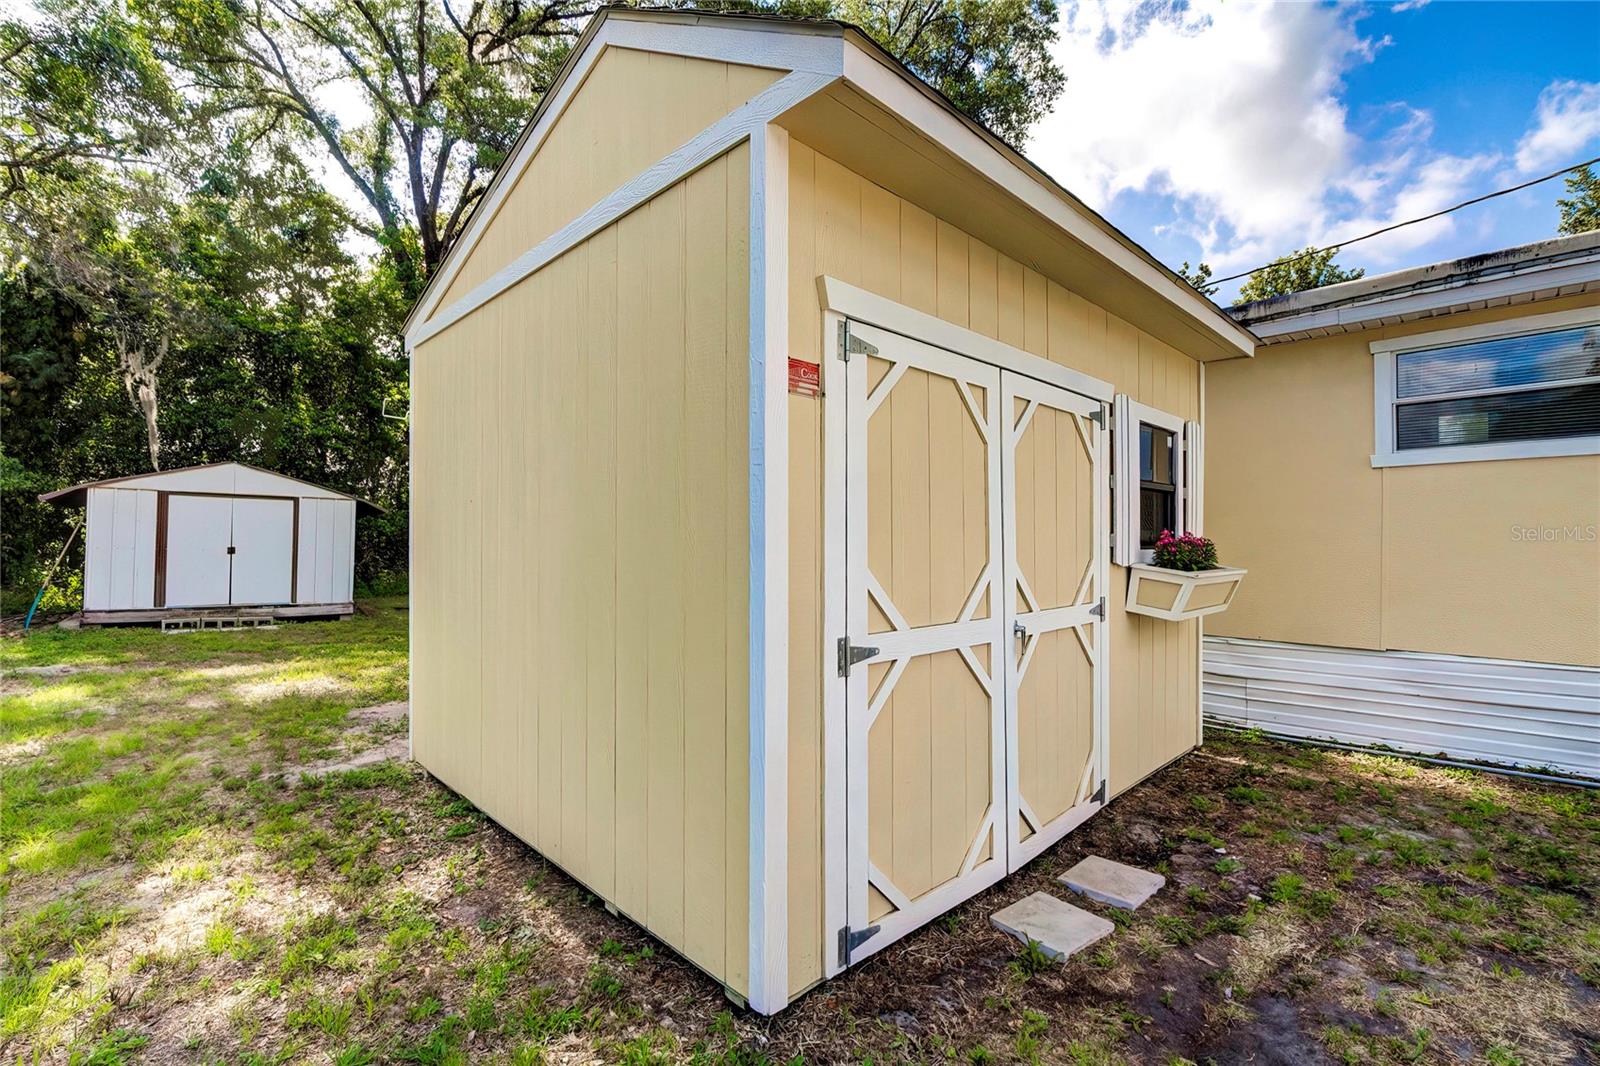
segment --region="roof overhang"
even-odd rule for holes
[[[1600,230],[1351,281],[1244,305],[1229,312],[1268,345],[1364,330],[1493,307],[1535,303],[1573,295],[1600,292]]]
[[[234,466],[291,482],[355,502],[358,514],[383,514],[385,509],[369,500],[274,471],[244,463],[225,461],[81,483],[38,495],[38,501],[65,508],[85,506],[89,489],[106,487],[139,488],[142,483],[160,481],[176,475],[228,466]]]
[[[1253,355],[1257,338],[988,129],[963,114],[857,28],[830,20],[799,20],[763,15],[605,8],[592,20],[482,200],[476,223],[484,223],[498,186],[512,179],[554,120],[595,53],[608,45],[712,57],[803,73],[809,80],[774,112],[753,108],[748,120],[776,123],[875,182],[945,218],[1184,353],[1202,361]],[[410,347],[458,316],[436,306],[476,235],[470,225],[424,291],[405,323]],[[559,236],[563,245],[604,220],[600,213]],[[544,262],[560,249],[531,250]]]

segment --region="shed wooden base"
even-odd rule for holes
[[[330,604],[303,604],[261,607],[167,608],[82,612],[82,625],[119,625],[161,623],[183,618],[198,618],[203,622],[223,619],[284,620],[323,618],[346,618],[354,613],[354,603],[347,602]]]

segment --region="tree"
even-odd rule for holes
[[[1334,247],[1322,250],[1309,247],[1302,251],[1288,254],[1251,273],[1240,289],[1238,299],[1240,304],[1298,292],[1356,279],[1364,276],[1364,268],[1344,269],[1333,261],[1340,248]]]
[[[1209,298],[1217,292],[1221,285],[1210,283],[1213,271],[1209,264],[1201,262],[1192,268],[1186,259],[1176,272],[1183,280],[1187,282],[1202,295]]]
[[[1560,215],[1557,230],[1561,235],[1571,235],[1600,229],[1600,179],[1594,172],[1591,166],[1584,166],[1567,177],[1565,181],[1568,196],[1556,199]]]
[[[355,225],[379,244],[415,295],[465,227],[525,121],[552,82],[581,28],[597,8],[587,0],[515,0],[508,2],[441,0],[152,0],[147,17],[159,56],[187,73],[215,111],[235,116],[247,138],[289,130],[316,145],[354,187],[365,207]],[[1047,48],[1055,36],[1056,0],[727,0],[721,7],[850,18],[974,117],[1015,141],[1049,107],[1064,81]],[[339,114],[327,89],[338,83],[357,93],[365,115]]]

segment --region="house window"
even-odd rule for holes
[[[1586,309],[1374,343],[1376,397],[1374,466],[1600,453],[1600,309]]]
[[[1200,532],[1200,426],[1122,395],[1116,397],[1112,436],[1114,473],[1111,492],[1113,561],[1119,565],[1151,561],[1153,547],[1163,531]]]

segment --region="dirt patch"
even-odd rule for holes
[[[316,697],[336,694],[347,689],[348,685],[339,679],[327,676],[312,676],[314,677],[251,682],[234,686],[234,694],[248,702],[257,703],[290,696],[299,697]]]
[[[353,723],[366,724],[400,722],[405,722],[409,713],[409,703],[405,701],[396,701],[388,703],[356,709],[349,712],[348,718]]]
[[[330,774],[363,768],[390,761],[400,762],[409,759],[409,739],[404,734],[390,738],[377,746],[366,748],[357,754],[342,760],[287,767],[283,772],[288,778],[300,777],[319,778]]]

